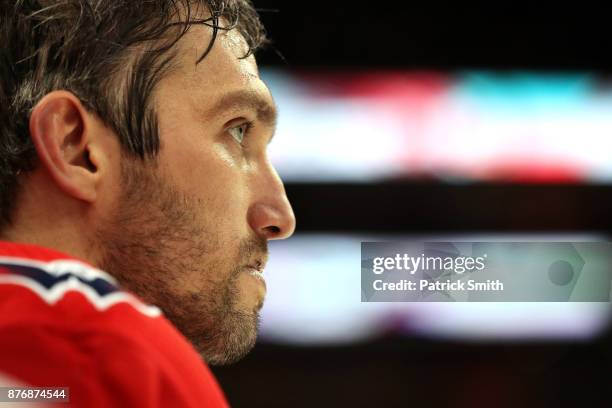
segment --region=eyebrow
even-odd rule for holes
[[[229,111],[243,109],[250,109],[256,113],[257,119],[273,130],[269,143],[273,137],[276,127],[278,114],[276,105],[258,93],[250,91],[234,91],[224,95],[210,108],[206,112],[206,117],[213,117]]]

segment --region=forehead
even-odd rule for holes
[[[169,75],[168,80],[184,89],[189,90],[189,94],[197,96],[200,101],[205,97],[207,104],[229,93],[241,91],[247,91],[257,95],[273,104],[269,90],[260,79],[257,65],[253,54],[246,58],[241,58],[248,52],[248,45],[237,29],[227,31],[219,30],[213,46],[208,55],[198,63],[197,62],[205,51],[212,37],[212,29],[206,26],[194,25],[178,43],[175,68]]]

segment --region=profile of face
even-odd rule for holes
[[[176,63],[157,85],[152,102],[157,113],[161,146],[157,160],[144,162],[121,154],[120,187],[111,209],[97,229],[95,239],[102,253],[98,266],[115,276],[122,286],[159,308],[189,340],[209,364],[226,364],[238,360],[252,348],[256,339],[259,316],[267,289],[261,273],[267,261],[267,240],[286,238],[294,232],[295,220],[281,181],[267,157],[266,149],[274,132],[276,112],[270,92],[260,78],[254,57],[243,58],[247,45],[237,30],[220,32],[212,50],[199,64],[195,64],[210,37],[210,28],[193,26],[178,44]]]

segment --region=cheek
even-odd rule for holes
[[[202,154],[197,157],[192,157],[193,166],[188,166],[189,176],[194,184],[194,191],[206,191],[209,195],[217,197],[228,209],[246,205],[247,193],[246,185],[248,172],[244,164],[242,157],[234,152],[222,143],[216,143],[206,149],[203,149]]]
[[[177,148],[169,149],[166,156],[167,170],[180,190],[197,199],[200,204],[198,209],[200,216],[207,220],[207,224],[213,223],[213,227],[222,235],[235,235],[243,238],[246,225],[246,217],[248,210],[248,170],[244,163],[243,157],[224,143],[210,143],[208,144],[185,144]]]

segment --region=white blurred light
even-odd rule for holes
[[[353,81],[373,82],[371,88],[380,90],[369,95],[357,95],[333,88],[330,92],[325,86],[325,76],[314,82],[276,70],[263,70],[262,75],[270,87],[280,109],[280,115],[277,137],[270,147],[271,158],[284,181],[339,181],[364,182],[392,177],[421,176],[475,180],[511,180],[535,177],[535,181],[563,181],[612,182],[612,161],[609,156],[612,146],[612,92],[600,92],[590,75],[507,74],[475,73],[447,75],[445,88],[432,94],[421,94],[409,87],[392,86],[397,74],[389,73],[389,80],[379,85],[381,73],[375,81],[366,75]],[[405,73],[405,78],[411,79],[410,73]]]
[[[268,287],[268,294],[262,315],[262,339],[297,344],[311,344],[348,343],[366,340],[392,332],[408,335],[427,336],[468,340],[493,339],[524,339],[549,338],[587,339],[596,335],[609,324],[611,311],[609,303],[566,302],[562,303],[535,302],[531,303],[512,302],[504,303],[361,303],[361,255],[360,241],[397,241],[416,237],[302,234],[285,241],[273,241],[270,247],[270,261],[265,273]],[[472,235],[435,237],[449,241],[591,241],[601,237],[591,235]]]

